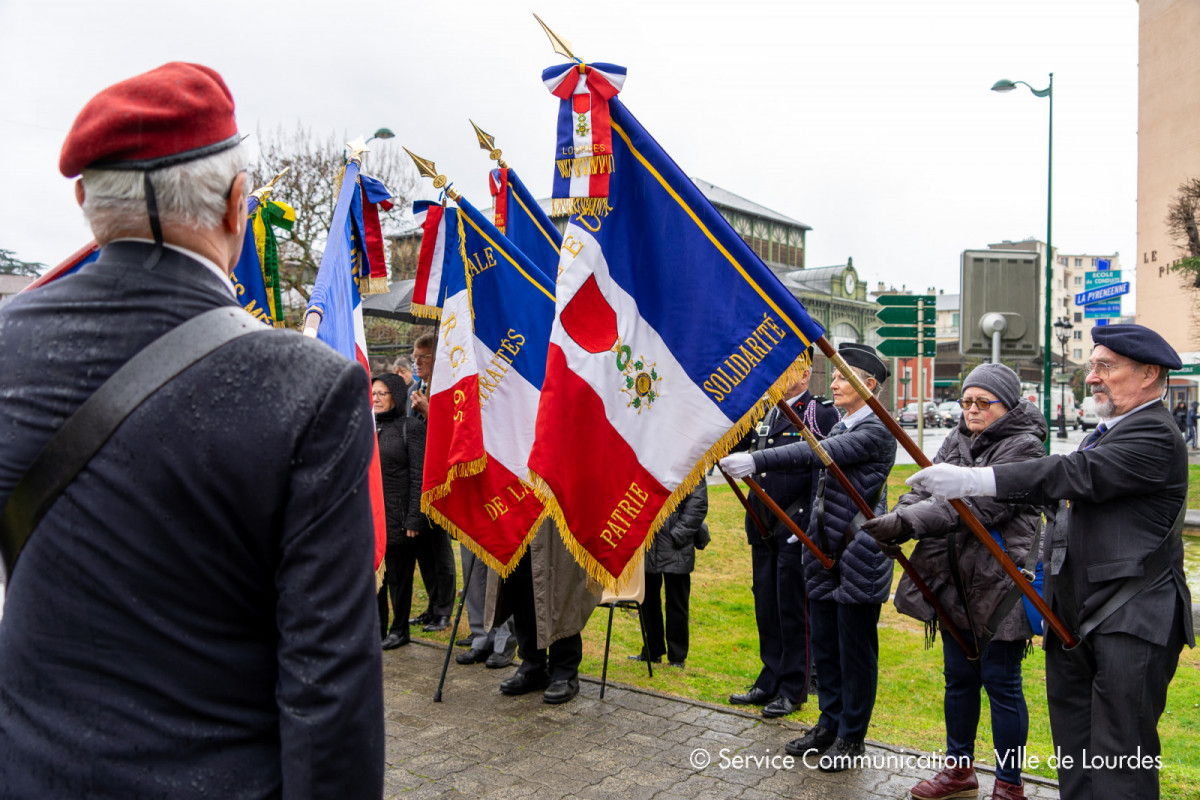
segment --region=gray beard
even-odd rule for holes
[[[1115,406],[1109,394],[1094,394],[1096,414],[1100,417],[1106,419],[1115,416]]]

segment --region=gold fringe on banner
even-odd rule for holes
[[[644,541],[619,575],[614,576],[591,555],[573,536],[552,490],[540,476],[531,471],[527,480],[545,507],[542,517],[552,516],[558,526],[565,545],[576,561],[589,576],[610,591],[620,592],[628,585],[637,570],[641,569],[645,554],[652,544],[657,533],[682,501],[702,480],[706,480],[707,472],[739,442],[780,399],[806,366],[793,362],[768,390],[764,397],[755,403],[732,428],[712,445],[697,464],[669,496],[650,525]]]
[[[477,459],[452,466],[448,472],[446,478],[441,484],[423,492],[421,496],[421,510],[429,514],[429,504],[433,501],[440,499],[449,493],[453,481],[459,478],[469,477],[481,473],[487,466],[487,454]]]
[[[388,283],[386,277],[370,277],[366,284],[366,289],[365,294],[369,295],[380,294],[386,294],[389,290]]]
[[[438,525],[449,532],[451,536],[469,549],[473,554],[490,568],[499,574],[502,579],[509,577],[517,564],[528,548],[532,540],[535,529],[527,534],[519,546],[508,564],[503,563],[436,509],[431,508],[424,512]]]
[[[556,160],[556,165],[561,177],[565,178],[574,177],[584,177],[594,175],[613,174],[615,165],[614,156],[610,155],[590,156]]]
[[[415,316],[421,318],[440,320],[441,314],[441,308],[436,306],[430,306],[422,304],[410,304],[409,311]]]
[[[607,197],[570,197],[566,198],[552,198],[552,215],[572,216],[576,215],[602,217],[607,215],[611,210]]]

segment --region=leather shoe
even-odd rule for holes
[[[769,718],[778,718],[792,713],[797,709],[797,705],[791,700],[785,696],[779,695],[762,709],[762,716]]]
[[[1023,783],[1017,784],[1012,784],[1002,780],[996,779],[991,797],[994,800],[1024,800],[1025,796],[1023,787]]]
[[[469,635],[465,637],[456,641],[455,644],[458,647],[464,648],[468,648],[472,647],[475,639],[474,635]]]
[[[485,664],[486,668],[497,669],[507,667],[511,665],[514,659],[513,653],[492,652],[487,658]]]
[[[488,659],[489,655],[486,651],[478,650],[472,648],[466,652],[457,655],[455,659],[458,664],[466,665],[480,663],[484,662]]]
[[[974,797],[978,795],[978,781],[973,767],[947,766],[932,778],[921,782],[909,791],[914,800],[943,800],[947,798]]]
[[[785,743],[785,751],[794,756],[801,757],[810,752],[814,752],[818,755],[822,754],[837,740],[836,733],[817,724],[803,736]]]
[[[831,747],[821,756],[818,762],[818,769],[824,772],[831,773],[840,772],[859,765],[854,761],[865,754],[865,746],[863,742],[854,742],[838,737]]]
[[[629,660],[640,662],[644,662],[649,661],[656,664],[661,663],[661,657],[657,658],[648,659],[644,653],[639,653],[628,656]]]
[[[392,632],[382,641],[381,646],[383,650],[391,650],[410,643],[410,638],[407,633],[403,634]]]
[[[500,691],[507,695],[521,695],[536,691],[543,690],[550,685],[550,680],[547,672],[536,672],[517,673],[500,684]]]
[[[734,705],[766,705],[773,699],[772,695],[758,687],[753,687],[744,694],[734,694],[729,697],[729,702]]]
[[[450,626],[450,620],[449,616],[435,616],[430,619],[429,623],[422,627],[423,632],[437,632],[445,630]]]
[[[579,688],[578,678],[569,680],[558,680],[552,682],[543,694],[543,702],[549,704],[562,704],[572,699],[578,694]]]
[[[409,625],[423,625],[428,623],[432,618],[431,614],[427,610],[419,615],[408,620]]]

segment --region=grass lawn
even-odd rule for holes
[[[647,677],[645,665],[627,660],[627,656],[640,650],[640,634],[636,619],[630,612],[618,612],[614,618],[609,673],[610,680],[723,705],[730,694],[748,689],[760,670],[751,585],[750,551],[742,527],[743,511],[727,486],[710,486],[709,524],[713,542],[697,556],[690,603],[690,652],[685,670],[656,668],[653,679]],[[922,625],[898,614],[889,603],[883,609],[879,625],[880,653],[878,696],[868,736],[874,740],[930,752],[944,751],[941,644],[925,649]],[[1185,649],[1169,693],[1166,711],[1158,727],[1163,746],[1162,793],[1163,798],[1200,798],[1200,654]],[[1043,766],[1028,771],[1048,777],[1055,773],[1043,765],[1053,752],[1046,709],[1043,651],[1037,647],[1024,663],[1025,692],[1030,718],[1028,756],[1037,756]],[[583,673],[600,676],[608,611],[599,609],[584,631]],[[977,760],[994,765],[989,710],[984,701],[976,747]],[[898,465],[889,479],[889,497],[894,499],[907,490],[902,481],[917,468]],[[814,698],[788,719],[808,725],[815,722],[819,713]],[[1200,508],[1200,467],[1192,466],[1189,508]],[[414,611],[423,609],[423,599],[414,599]],[[418,633],[446,641],[449,636]],[[781,731],[780,747],[787,733]]]

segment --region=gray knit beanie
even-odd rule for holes
[[[1016,373],[1007,366],[997,363],[985,363],[973,369],[961,386],[964,391],[968,388],[977,387],[990,392],[1009,410],[1013,409],[1019,404],[1021,397],[1020,381]]]

